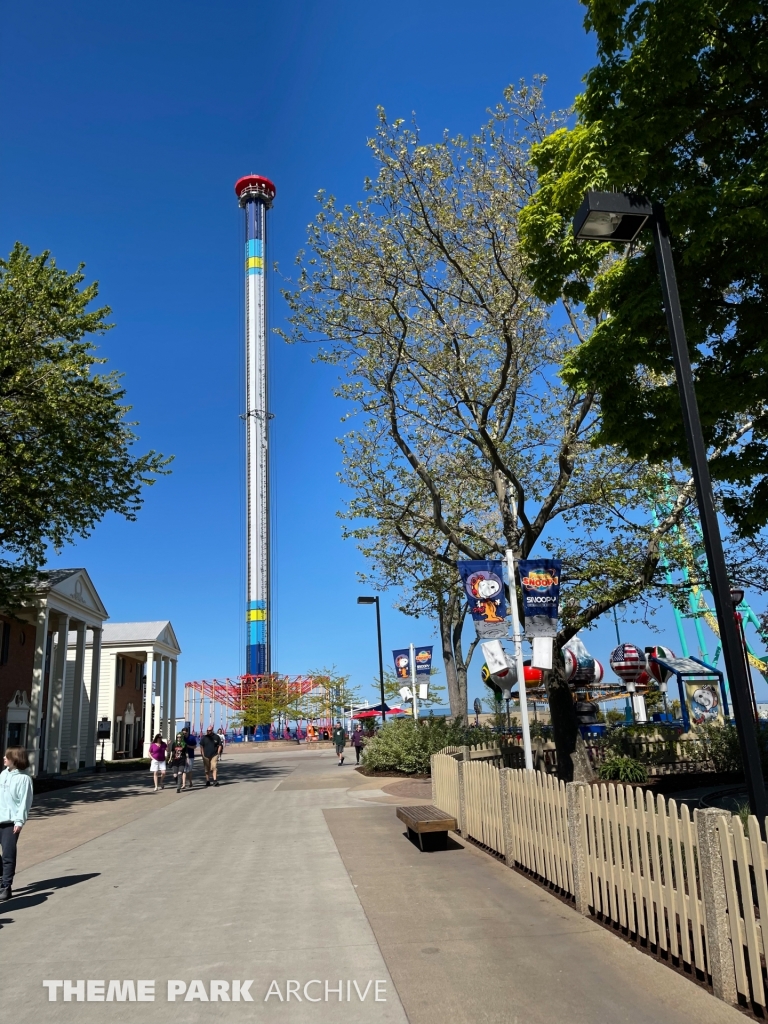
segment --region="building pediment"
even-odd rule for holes
[[[108,614],[86,570],[81,569],[66,571],[55,571],[50,574],[51,584],[48,589],[49,597],[54,595],[64,598],[75,607],[91,613],[90,617],[102,621],[107,618]]]

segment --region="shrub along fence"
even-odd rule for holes
[[[599,918],[693,973],[722,1000],[768,1010],[768,979],[762,922],[768,921],[768,845],[761,839],[757,819],[749,818],[747,836],[740,817],[717,809],[693,810],[634,786],[564,783],[545,773],[503,767],[503,756],[497,748],[463,748],[432,755],[432,803],[456,817],[461,834],[505,858],[508,866],[521,869],[573,901],[582,914]]]

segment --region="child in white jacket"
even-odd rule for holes
[[[0,774],[0,846],[2,850],[2,880],[0,884],[0,903],[12,898],[12,885],[16,864],[16,848],[20,831],[27,819],[32,802],[33,790],[32,779],[25,772],[28,766],[27,752],[22,748],[7,748],[3,759],[5,767]]]

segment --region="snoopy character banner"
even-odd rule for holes
[[[506,638],[508,630],[506,619],[507,611],[502,572],[502,562],[494,560],[465,560],[456,563],[463,583],[478,638],[485,640]]]
[[[561,563],[560,559],[520,559],[519,566],[525,622],[525,632],[528,637],[556,637],[559,609]]]
[[[415,676],[430,676],[431,671],[433,646],[414,647]],[[392,651],[397,677],[401,679],[411,679],[410,650],[406,648]]]

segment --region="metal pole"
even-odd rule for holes
[[[379,599],[378,594],[375,599],[377,630],[379,665],[381,707],[382,725],[386,725],[385,697],[384,684],[383,657],[381,631]]]
[[[418,710],[416,688],[416,677],[415,654],[414,644],[409,644],[409,661],[411,673],[411,687],[412,695],[413,717],[414,721],[418,721]]]
[[[510,549],[506,549],[506,557],[509,581],[509,591],[512,622],[512,629],[518,679],[525,764],[526,770],[533,771],[533,764],[530,731],[528,715],[527,696],[524,670],[522,644],[518,611],[514,552]]]
[[[729,680],[751,811],[758,819],[763,835],[768,805],[756,733],[752,718],[749,682],[746,675],[740,638],[733,614],[728,577],[699,414],[676,280],[668,227],[663,205],[654,203],[653,232],[665,311],[670,337],[686,436],[688,444],[713,597],[723,650],[726,672]]]

